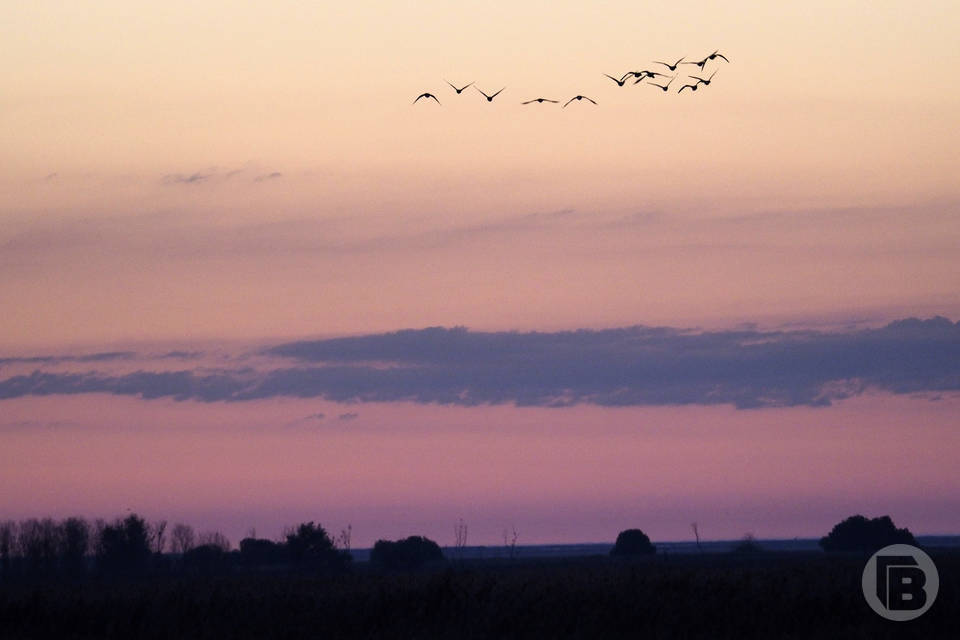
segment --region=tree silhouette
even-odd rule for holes
[[[613,556],[629,556],[655,554],[657,548],[650,541],[649,537],[640,529],[629,529],[620,532],[616,540],[614,548],[609,552]]]
[[[405,539],[397,541],[378,540],[371,551],[370,562],[374,567],[384,570],[409,570],[419,568],[432,563],[438,563],[443,561],[443,554],[438,544],[430,539],[420,536],[411,536]]]
[[[86,520],[78,517],[71,517],[63,521],[60,525],[60,534],[59,539],[62,568],[67,574],[76,576],[85,572],[84,560],[90,547],[90,527]]]
[[[144,519],[134,513],[122,520],[118,519],[111,525],[105,525],[100,532],[98,543],[97,561],[101,569],[110,573],[143,573],[148,565],[151,553],[149,528]]]
[[[907,528],[897,529],[889,515],[871,519],[858,514],[847,518],[833,527],[830,533],[819,541],[820,546],[827,552],[844,551],[856,551],[873,552],[888,545],[897,544],[917,544],[915,538]]]
[[[302,523],[295,529],[286,535],[286,544],[291,562],[296,566],[303,569],[326,571],[337,571],[342,570],[349,566],[351,558],[347,552],[337,550],[333,542],[325,530],[312,522]]]
[[[177,523],[172,530],[172,539],[171,544],[173,552],[182,555],[195,546],[195,536],[193,528],[187,524]]]

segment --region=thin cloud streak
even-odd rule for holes
[[[882,327],[845,332],[732,330],[704,331],[642,326],[617,329],[555,332],[472,332],[464,328],[433,328],[342,338],[284,343],[264,350],[267,366],[212,370],[142,371],[112,375],[99,372],[35,372],[0,380],[0,399],[37,395],[96,393],[209,402],[235,402],[280,397],[319,398],[342,403],[402,401],[457,406],[499,405],[558,407],[586,404],[605,406],[730,405],[743,409],[767,407],[822,406],[872,390],[901,394],[960,391],[960,325],[940,316],[926,320],[908,318]]]

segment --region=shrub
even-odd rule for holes
[[[613,556],[624,556],[647,555],[656,553],[656,548],[651,542],[649,538],[642,530],[636,529],[629,529],[620,532],[617,537],[614,548],[609,552]]]
[[[371,551],[370,560],[371,565],[382,570],[407,570],[416,569],[431,564],[440,564],[444,559],[441,549],[437,543],[425,537],[419,536],[411,536],[405,539],[396,541],[378,540]]]
[[[763,549],[752,534],[746,534],[734,547],[731,551],[734,553],[754,553],[761,552]]]
[[[897,544],[906,544],[917,545],[916,540],[907,528],[897,529],[889,516],[868,519],[861,515],[854,515],[835,525],[829,534],[821,539],[819,544],[826,552],[843,551],[856,551],[873,552],[888,545]]]
[[[338,571],[346,569],[350,565],[351,557],[346,551],[338,551],[325,530],[311,521],[300,525],[286,536],[286,545],[290,560],[295,565],[304,569],[327,571]]]

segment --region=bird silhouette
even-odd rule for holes
[[[472,82],[460,88],[458,88],[454,85],[448,81],[444,81],[449,85],[455,90],[458,95],[462,93],[465,89],[473,85],[474,83]]]
[[[696,91],[699,83],[694,83],[696,84],[686,84],[680,87],[680,88],[677,93],[681,93],[685,88],[689,88],[693,91]]]
[[[683,64],[692,64],[696,65],[703,71],[705,63],[710,60],[710,56],[706,56],[703,60],[699,61],[689,61],[681,63]]]
[[[495,93],[491,95],[486,95],[483,91],[476,87],[477,91],[479,92],[486,98],[488,102],[492,102],[495,97],[505,89],[505,87]]]
[[[533,99],[528,101],[522,102],[522,105],[527,105],[535,102],[540,103],[546,102],[553,103],[558,103],[558,101],[544,98],[540,97],[540,98]]]
[[[646,71],[629,71],[622,76],[621,80],[625,80],[629,77],[632,76],[639,79],[638,81],[643,79],[648,72]]]
[[[575,100],[580,101],[584,99],[587,100],[595,105],[597,104],[595,101],[588,97],[581,95],[577,95],[572,98],[566,102],[563,106],[564,109],[568,105]]]
[[[667,91],[670,85],[675,78],[677,76],[673,76],[670,80],[667,84],[668,85],[660,85],[652,82],[647,84],[649,85],[647,86],[653,86],[658,88],[665,92]]]
[[[719,50],[717,50],[711,54],[707,57],[709,60],[713,60],[717,58],[718,57],[729,63],[730,62],[723,54],[719,53]]]
[[[602,74],[609,78],[616,83],[620,87],[624,86],[624,84],[629,73],[618,79],[608,74]]]
[[[639,84],[643,79],[650,78],[663,77],[667,77],[667,75],[656,72],[654,72],[647,70],[639,72],[646,75],[638,77],[638,79],[634,81],[634,84]]]
[[[671,71],[676,71],[678,65],[683,61],[685,57],[682,57],[673,64],[669,64],[665,62],[658,61],[654,61],[654,63],[662,65],[666,67]]]
[[[709,78],[705,79],[695,76],[690,76],[690,78],[698,81],[697,84],[703,84],[708,86],[711,82],[717,71],[714,71]]]
[[[413,105],[414,104],[422,98],[427,98],[427,99],[431,98],[435,100],[438,104],[441,104],[437,98],[436,97],[436,96],[428,92],[426,92],[421,94],[413,101]]]

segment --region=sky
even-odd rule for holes
[[[950,79],[960,60],[958,8],[951,2],[611,2],[170,2],[150,6],[106,1],[6,3],[0,23],[0,379],[0,518],[69,513],[108,517],[135,506],[150,518],[185,519],[239,538],[251,528],[272,536],[297,519],[355,527],[358,542],[425,532],[446,545],[456,518],[468,520],[474,542],[491,544],[516,525],[522,542],[612,541],[620,529],[638,526],[660,539],[684,539],[694,519],[710,537],[821,535],[846,514],[891,515],[898,525],[928,533],[959,533],[957,476],[942,453],[957,445],[960,295],[960,195],[955,176],[960,154],[960,90]],[[730,60],[706,63],[710,86],[674,93],[696,66],[681,64],[669,92],[606,79],[666,61],[701,59],[717,49]],[[457,95],[446,82],[503,92],[490,104],[472,87]],[[520,104],[541,96],[561,104]],[[427,91],[442,103],[414,99]]]

